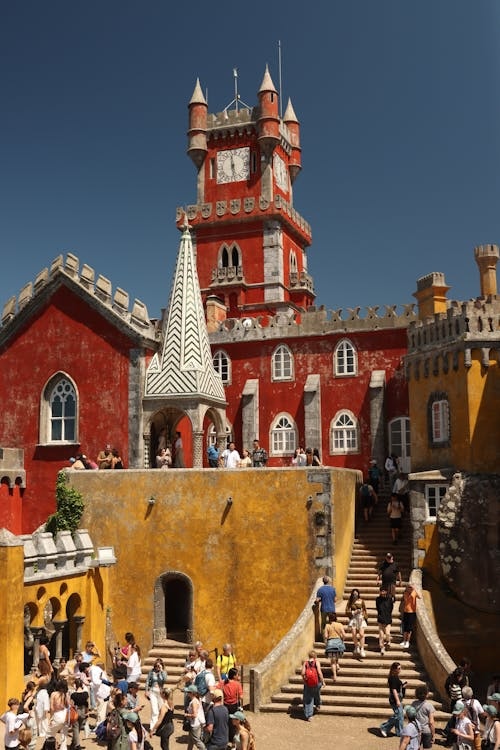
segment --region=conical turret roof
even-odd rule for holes
[[[277,91],[270,75],[268,65],[266,65],[265,73],[258,93],[261,93],[271,91],[277,93]]]
[[[213,365],[190,232],[186,222],[181,239],[167,317],[163,333],[163,342],[161,354],[155,353],[146,373],[145,396],[171,400],[182,398],[196,398],[219,405],[225,405],[226,401],[222,381]]]
[[[199,78],[197,78],[194,90],[189,104],[207,104],[206,100],[202,91],[200,83]]]

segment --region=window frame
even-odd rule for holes
[[[333,368],[335,377],[354,377],[358,375],[358,362],[357,349],[349,338],[343,338],[335,346],[333,357]],[[346,352],[347,349],[352,356],[352,366],[349,366],[349,356]],[[344,361],[342,368],[340,367],[339,354]]]
[[[440,505],[448,489],[448,485],[441,483],[426,483],[425,486],[424,491],[426,514],[426,522],[431,522],[435,523],[437,521],[437,517]],[[436,491],[432,494],[436,496],[433,498],[432,505],[435,505],[435,512],[433,515],[430,511],[431,507],[431,491]]]
[[[269,433],[269,449],[270,456],[293,457],[295,451],[298,444],[298,432],[296,424],[290,414],[283,412],[275,417],[272,421]],[[275,438],[285,435],[290,437],[285,438],[286,444],[283,440],[280,445],[276,445]],[[284,427],[279,427],[280,422],[287,420],[290,426],[289,430]]]
[[[42,391],[40,403],[39,444],[50,446],[73,445],[79,445],[79,408],[80,400],[78,390],[75,382],[66,372],[60,371],[49,378]],[[74,415],[65,416],[65,401],[63,401],[63,406],[60,415],[53,416],[53,405],[56,395],[56,390],[64,381],[70,386],[72,395],[74,399]],[[53,439],[53,433],[54,419],[59,420],[62,427],[61,432],[61,439]],[[67,429],[67,423],[73,423],[73,432],[71,439],[66,439]]]
[[[331,420],[329,433],[330,439],[330,455],[352,455],[361,453],[359,427],[359,422],[355,415],[348,409],[340,409]],[[340,448],[336,446],[337,439],[337,434],[342,434],[343,438],[343,444]],[[350,420],[350,424],[339,425],[338,422],[342,417],[346,417]],[[352,441],[352,435],[354,435],[355,443],[354,447],[347,444]],[[347,433],[351,433],[350,437]]]
[[[438,448],[449,447],[450,443],[451,425],[451,415],[449,401],[448,397],[446,393],[436,392],[429,397],[428,404],[428,429],[430,446]]]
[[[286,344],[280,343],[274,350],[271,357],[271,376],[272,382],[289,382],[294,381],[294,357],[290,348]],[[287,364],[289,365],[289,374],[284,376],[283,372]],[[285,360],[285,353],[288,357],[288,364]],[[281,361],[277,362],[279,356]]]
[[[217,349],[214,353],[212,357],[212,361],[214,369],[218,373],[221,378],[223,385],[230,385],[232,381],[232,365],[231,360],[229,356],[226,351],[222,349]],[[225,359],[226,376],[224,378],[223,374],[224,366],[220,363],[223,358]],[[217,358],[219,361],[216,365],[216,360]]]

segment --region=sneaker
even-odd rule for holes
[[[361,657],[366,657],[366,653],[364,649],[361,649],[360,653]]]
[[[356,646],[354,650],[354,651],[355,654],[359,654],[360,651],[360,647],[358,646]]]
[[[379,729],[379,730],[382,737],[387,738],[388,735],[386,731],[382,728]]]
[[[385,654],[385,650],[383,647],[380,651],[381,656],[384,656]]]
[[[403,648],[408,649],[410,644],[408,643],[410,642],[404,642],[402,646]]]

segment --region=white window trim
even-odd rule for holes
[[[445,495],[448,488],[447,484],[425,484],[425,502],[426,522],[432,523],[436,523],[438,511],[439,511],[440,504]],[[437,493],[437,497],[432,498],[436,505],[436,515],[431,515],[430,510],[430,497],[431,493]]]
[[[295,421],[291,415],[283,412],[277,415],[272,422],[269,434],[269,451],[271,456],[293,456],[295,450],[298,445],[298,430]],[[292,426],[292,430],[283,430],[282,433],[293,435],[293,441],[294,445],[289,450],[281,451],[274,451],[274,433],[278,431],[277,426],[281,419],[287,419]]]
[[[218,349],[218,350],[214,352],[212,359],[213,364],[216,371],[220,376],[224,385],[230,385],[232,381],[232,365],[231,360],[229,356],[226,351],[222,349]],[[228,378],[224,379],[219,368],[214,365],[216,358],[219,358],[219,362],[221,357],[225,357],[227,364],[227,377]]]
[[[431,426],[432,434],[432,440],[433,444],[438,445],[449,442],[450,436],[449,403],[447,399],[439,399],[441,400],[436,400],[431,403],[431,418],[432,422]],[[436,415],[435,411],[436,406],[438,412]]]
[[[272,382],[289,382],[294,381],[294,358],[292,353],[289,347],[285,344],[281,344],[276,347],[272,354],[271,359],[271,376]],[[290,375],[284,376],[276,374],[276,355],[280,352],[284,352],[286,351],[290,359]]]
[[[47,380],[41,394],[40,405],[39,430],[39,444],[48,446],[75,445],[79,445],[79,413],[80,399],[78,389],[74,380],[65,371],[60,371],[55,373]],[[68,381],[74,389],[76,402],[75,405],[75,432],[74,439],[70,440],[52,440],[52,426],[51,422],[52,416],[50,398],[56,385],[59,381],[64,379]]]
[[[358,374],[358,361],[357,350],[353,343],[349,339],[345,338],[338,342],[334,350],[333,361],[334,373],[335,377],[356,377]],[[351,372],[340,371],[339,364],[338,353],[341,348],[344,350],[344,362],[345,360],[345,350],[348,346],[351,348],[353,355],[353,371]]]
[[[330,455],[353,455],[361,453],[360,442],[359,422],[355,415],[349,409],[340,409],[335,415],[330,424],[329,434],[330,442]],[[347,429],[355,431],[356,441],[356,447],[352,448],[340,449],[335,446],[335,437],[334,439],[335,430],[340,430],[342,429],[345,433]],[[353,427],[340,427],[335,424],[343,414],[349,417],[353,423]]]

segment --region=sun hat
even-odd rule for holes
[[[489,704],[485,704],[484,706],[483,704],[483,711],[488,714],[492,717],[496,717],[498,713],[496,707]]]
[[[414,706],[409,705],[405,707],[404,712],[408,719],[410,720],[414,720],[417,716],[417,712]]]
[[[245,715],[242,710],[237,710],[234,714],[230,714],[229,718],[234,719],[236,719],[240,721],[245,721]]]
[[[132,711],[123,714],[123,719],[130,722],[134,724],[138,721],[139,717],[137,713]]]

